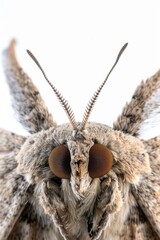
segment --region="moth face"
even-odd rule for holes
[[[66,131],[59,132],[58,129],[54,131],[56,135],[56,131],[58,135],[56,138],[64,140],[53,148],[49,156],[48,161],[50,169],[54,175],[61,179],[67,179],[70,181],[72,188],[74,192],[83,195],[90,185],[93,180],[99,178],[103,176],[109,172],[112,166],[113,158],[111,151],[103,143],[99,143],[93,134],[92,129],[87,129],[84,131],[77,131],[69,130],[69,126],[67,126],[68,131],[64,130]],[[64,132],[66,133],[64,137]]]
[[[102,124],[93,123],[89,123],[84,131],[74,131],[69,124],[65,124],[50,130],[41,132],[32,136],[24,146],[20,154],[19,159],[23,159],[23,163],[21,166],[29,168],[32,172],[30,178],[36,175],[36,179],[45,178],[53,179],[58,178],[61,182],[65,179],[69,182],[72,189],[75,194],[84,195],[94,180],[103,178],[106,175],[112,170],[117,174],[122,174],[126,180],[131,183],[138,181],[139,175],[137,169],[137,165],[140,164],[140,169],[143,164],[146,166],[148,159],[142,142],[138,139],[114,130],[109,127]],[[28,170],[24,171],[28,173]]]

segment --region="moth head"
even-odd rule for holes
[[[113,157],[111,152],[105,144],[95,141],[94,137],[92,134],[94,130],[88,129],[88,124],[85,131],[80,131],[76,132],[70,128],[69,130],[69,124],[65,124],[57,128],[54,133],[53,138],[56,139],[64,139],[59,144],[53,147],[49,155],[48,159],[49,167],[52,173],[63,181],[65,178],[70,185],[73,191],[76,196],[84,196],[91,183],[97,181],[97,179],[103,176],[109,172],[112,166]]]
[[[144,172],[150,170],[148,157],[143,142],[137,138],[112,129],[112,128],[103,124],[88,122],[85,131],[74,131],[70,124],[66,123],[31,135],[26,141],[17,157],[17,161],[19,162],[19,171],[25,173],[30,183],[37,184],[41,183],[44,181],[55,184],[62,189],[66,187],[65,191],[71,191],[77,199],[87,196],[85,195],[99,191],[93,188],[97,188],[101,181],[114,173],[117,177],[120,176],[127,182],[131,184],[137,184]]]

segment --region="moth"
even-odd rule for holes
[[[93,95],[86,108],[81,122],[76,122],[74,114],[67,101],[48,79],[44,71],[35,56],[28,50],[27,52],[40,69],[46,80],[52,88],[68,117],[69,122],[58,126],[48,111],[38,90],[29,77],[23,70],[16,59],[15,50],[15,41],[13,40],[4,52],[4,69],[12,97],[13,106],[22,125],[27,129],[29,134],[25,137],[0,128],[0,240],[107,240],[155,240],[160,239],[160,136],[145,140],[140,137],[141,126],[150,118],[158,114],[159,108],[158,95],[160,88],[160,71],[146,81],[142,81],[135,91],[130,102],[126,104],[121,114],[114,123],[112,128],[104,124],[88,121],[94,105],[109,76],[119,59],[127,44],[122,47],[113,66],[105,79]]]

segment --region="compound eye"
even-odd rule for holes
[[[111,152],[108,148],[101,144],[94,144],[91,148],[89,152],[89,162],[88,171],[91,178],[98,178],[103,176],[107,173],[108,173],[112,166],[113,161],[113,157]]]
[[[58,177],[64,179],[69,179],[71,174],[70,161],[71,160],[70,153],[68,149],[65,145],[60,145],[56,147],[55,147],[52,151],[49,157],[48,163],[49,161],[49,166],[52,172]]]

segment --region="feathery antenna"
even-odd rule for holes
[[[77,129],[77,123],[76,123],[74,114],[68,102],[61,94],[53,85],[49,80],[46,75],[43,69],[38,61],[34,55],[28,50],[27,51],[27,52],[32,59],[36,64],[41,71],[45,79],[51,87],[65,111],[73,128],[73,129]],[[84,113],[83,118],[81,125],[81,130],[85,129],[85,127],[95,103],[102,89],[107,81],[108,78],[118,62],[122,54],[126,48],[128,44],[127,42],[121,49],[118,54],[115,62],[111,68],[109,72],[104,80],[99,87],[95,92],[91,98],[86,108]]]
[[[115,62],[111,68],[105,79],[101,84],[97,90],[95,92],[91,98],[86,108],[84,113],[83,118],[81,125],[81,130],[85,129],[85,127],[86,125],[92,110],[95,103],[99,95],[107,80],[113,70],[118,62],[122,54],[126,48],[128,44],[128,43],[124,44],[123,46],[119,52]]]
[[[53,85],[49,80],[46,75],[43,69],[38,61],[34,55],[28,50],[27,51],[27,52],[32,59],[36,64],[41,71],[45,79],[51,87],[58,99],[65,111],[66,112],[70,122],[73,128],[73,129],[77,129],[77,123],[76,123],[74,114],[69,104],[68,103],[68,102],[61,94]]]

